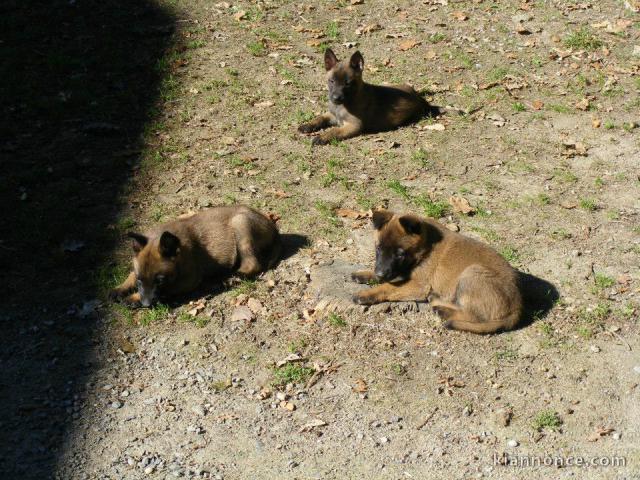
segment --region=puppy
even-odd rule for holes
[[[494,250],[487,245],[449,230],[436,221],[412,215],[398,215],[386,210],[379,210],[373,213],[373,224],[376,231],[376,255],[375,270],[354,272],[351,279],[363,283],[378,281],[384,283],[354,294],[353,301],[359,304],[368,305],[388,301],[422,301],[429,300],[435,311],[446,320],[445,327],[480,334],[512,329],[519,323],[523,309],[521,293],[518,287],[518,273]]]
[[[325,67],[327,71],[329,98],[329,112],[321,115],[299,126],[298,130],[303,133],[309,133],[330,127],[312,140],[314,145],[326,144],[334,140],[346,139],[360,134],[390,130],[418,120],[425,115],[438,113],[439,109],[432,107],[411,87],[406,85],[394,86],[379,86],[366,83],[362,78],[364,59],[359,51],[355,52],[348,61],[339,62],[332,49],[326,49],[324,57]]]
[[[132,232],[127,235],[132,238],[135,255],[133,259],[134,269],[123,283],[109,293],[112,300],[125,297],[125,302],[148,307],[158,300],[190,292],[196,289],[205,278],[226,275],[235,272],[247,276],[253,276],[273,266],[279,258],[281,247],[280,235],[274,223],[260,212],[245,206],[228,206],[213,208],[163,224],[147,235]]]

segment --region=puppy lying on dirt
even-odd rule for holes
[[[330,127],[312,140],[314,145],[328,144],[333,140],[343,140],[364,133],[376,132],[390,130],[418,120],[425,115],[438,113],[439,109],[431,106],[411,87],[406,85],[394,86],[382,86],[367,84],[362,78],[364,59],[359,51],[354,53],[348,61],[339,62],[333,51],[327,48],[324,57],[325,67],[327,71],[329,98],[329,112],[321,115],[309,122],[301,124],[298,129],[301,133],[309,133]]]
[[[125,281],[109,293],[112,299],[125,298],[126,302],[135,304],[139,303],[146,307],[161,299],[194,291],[205,278],[226,275],[235,272],[247,276],[254,276],[271,267],[278,261],[281,249],[281,239],[275,224],[260,212],[245,206],[230,206],[213,208],[163,224],[147,235],[132,233],[127,234],[132,238],[135,255],[133,259],[134,270]]]
[[[500,255],[487,245],[449,230],[436,221],[412,215],[398,215],[386,210],[378,210],[373,213],[373,224],[376,231],[376,256],[375,271],[360,271],[352,273],[352,279],[361,283],[380,281],[384,283],[354,294],[353,301],[359,304],[367,305],[390,301],[429,301],[437,313],[446,320],[445,327],[477,333],[491,333],[514,328],[521,318],[523,307],[521,293],[518,287],[518,273]]]

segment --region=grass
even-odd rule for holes
[[[104,295],[110,290],[123,282],[130,271],[128,263],[127,265],[117,265],[103,266],[99,268],[95,275],[95,284],[99,292]]]
[[[347,324],[344,318],[337,314],[334,313],[330,313],[327,319],[329,324],[333,327],[345,327]]]
[[[242,279],[238,285],[234,287],[231,291],[231,295],[234,297],[244,294],[244,295],[248,295],[254,292],[257,288],[257,281],[252,279]]]
[[[436,44],[441,42],[445,40],[446,39],[446,35],[439,32],[432,34],[428,37],[428,41],[433,44]]]
[[[429,158],[428,153],[425,149],[420,148],[411,155],[411,160],[419,165],[423,168],[428,168],[433,164]]]
[[[594,276],[594,283],[595,287],[601,290],[612,287],[615,283],[615,280],[613,278],[601,273],[596,273]]]
[[[589,198],[585,198],[580,200],[579,204],[580,208],[590,212],[594,212],[598,207],[597,202],[593,199]]]
[[[178,321],[184,323],[191,323],[197,327],[202,328],[208,324],[210,320],[207,316],[203,315],[191,315],[186,312],[181,312],[178,317]]]
[[[298,364],[290,363],[275,369],[274,374],[276,384],[281,385],[292,383],[302,383],[309,379],[314,372],[314,368],[306,367]]]
[[[309,344],[309,340],[306,338],[302,337],[296,340],[292,340],[287,346],[287,350],[291,353],[295,353],[303,351]]]
[[[264,56],[266,51],[265,47],[263,43],[259,41],[254,41],[256,42],[252,42],[247,45],[247,49],[251,55],[258,57],[260,56]]]
[[[157,304],[152,307],[147,309],[142,310],[141,314],[139,315],[138,320],[141,325],[146,326],[163,320],[167,318],[170,312],[169,306],[162,304]]]
[[[319,200],[315,202],[314,206],[321,216],[323,218],[333,226],[340,226],[340,221],[335,214],[334,209],[328,202]]]
[[[440,218],[444,216],[447,212],[449,208],[448,203],[441,201],[432,201],[429,197],[422,195],[414,198],[414,203],[423,209],[424,214],[428,217],[436,218]]]
[[[578,325],[575,327],[577,332],[582,338],[587,339],[591,338],[598,331],[602,330],[605,321],[611,313],[611,309],[608,303],[604,302],[600,302],[592,309],[583,309],[579,312],[578,319]]]
[[[562,424],[561,420],[556,412],[552,410],[544,410],[535,415],[532,422],[532,426],[535,430],[540,431],[547,429],[554,431],[558,430]]]
[[[590,31],[586,28],[583,28],[572,33],[566,37],[563,43],[568,48],[579,49],[591,51],[603,46],[603,42],[599,39]]]
[[[487,75],[487,79],[491,82],[498,82],[502,80],[508,75],[509,71],[509,69],[505,67],[495,67],[489,71]]]
[[[410,200],[410,194],[409,196],[408,188],[400,183],[400,181],[396,180],[392,180],[387,183],[387,187],[392,191],[398,195],[406,200]]]
[[[332,21],[327,24],[327,25],[325,29],[325,33],[328,38],[332,40],[337,40],[337,39],[339,35],[339,27],[337,22],[336,21]]]
[[[128,325],[132,325],[134,322],[134,314],[133,310],[126,305],[118,303],[111,304],[112,311],[116,316],[125,321]]]
[[[510,263],[514,263],[519,261],[520,257],[519,253],[518,253],[517,249],[514,248],[510,246],[506,246],[502,248],[501,248],[499,252],[502,257],[507,261]]]
[[[522,112],[526,111],[526,109],[525,105],[521,102],[516,102],[512,104],[512,107],[515,112]]]
[[[518,359],[519,356],[518,351],[510,347],[509,347],[502,350],[498,350],[494,355],[496,360],[501,361],[509,361]]]

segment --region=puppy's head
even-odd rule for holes
[[[142,306],[147,307],[155,303],[164,295],[170,292],[178,277],[178,265],[180,253],[180,239],[166,230],[158,238],[152,239],[137,233],[129,233],[128,235],[133,241],[133,249],[135,253],[133,261],[137,282],[137,288]]]
[[[379,281],[390,281],[397,278],[404,279],[408,278],[412,270],[428,251],[429,245],[439,240],[439,232],[432,226],[420,217],[413,215],[397,215],[387,210],[376,210],[373,214],[373,225],[376,230],[376,259],[374,272]]]
[[[364,66],[364,59],[359,50],[355,52],[348,61],[339,61],[334,53],[331,49],[327,49],[324,56],[325,68],[327,72],[329,98],[331,102],[338,105],[350,102],[355,95],[362,84],[362,74]]]

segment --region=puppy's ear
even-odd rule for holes
[[[133,232],[127,232],[127,236],[132,239],[132,248],[136,254],[140,252],[148,243],[148,238],[141,234]]]
[[[167,231],[166,231],[161,234],[159,245],[159,250],[161,255],[166,258],[170,258],[175,257],[178,253],[180,245],[180,241],[179,238]]]
[[[350,61],[350,67],[359,73],[362,73],[364,68],[364,59],[362,55],[359,51],[357,51],[351,56]]]
[[[388,210],[380,209],[373,212],[372,218],[372,222],[375,229],[379,230],[386,224],[390,221],[394,214]]]
[[[329,48],[325,49],[324,58],[325,67],[326,71],[328,71],[332,69],[338,62],[338,60],[336,56],[333,51]]]
[[[406,215],[399,218],[399,221],[406,233],[413,235],[418,235],[422,232],[423,222],[421,218],[411,215]]]

